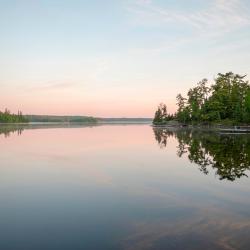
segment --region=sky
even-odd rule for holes
[[[7,108],[14,112],[21,110],[26,114],[87,115],[102,117],[152,117],[159,102],[166,102],[169,112],[176,111],[175,98],[179,92],[184,94],[200,80],[206,78],[212,83],[217,74],[232,71],[236,73],[250,75],[250,0],[104,0],[0,0],[0,110]]]

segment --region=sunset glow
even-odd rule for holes
[[[180,92],[186,92],[188,88],[205,77],[211,82],[218,72],[234,71],[240,74],[250,74],[249,62],[250,56],[250,2],[246,0],[178,1],[147,0],[73,1],[60,0],[20,1],[8,1],[0,0],[0,30],[1,34],[0,45],[0,110],[7,108],[14,112],[21,110],[26,114],[85,115],[100,117],[153,117],[156,106],[161,102],[165,102],[170,112],[175,112],[175,97]]]

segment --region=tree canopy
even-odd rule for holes
[[[245,79],[246,75],[240,75],[229,72],[224,74],[219,73],[215,79],[213,84],[209,86],[207,79],[204,79],[197,83],[195,87],[189,89],[185,98],[182,94],[177,94],[177,113],[173,115],[166,114],[163,116],[161,115],[167,108],[165,104],[161,104],[155,114],[154,124],[167,122],[164,117],[170,117],[182,123],[210,123],[214,122],[218,123],[223,122],[230,122],[235,124],[240,123],[250,123],[250,87],[249,82]]]
[[[18,111],[18,114],[13,114],[7,109],[6,108],[4,112],[1,112],[0,110],[0,123],[27,123],[28,121],[28,119],[24,116],[23,115],[21,111]]]
[[[167,113],[167,107],[164,103],[160,103],[155,113],[155,115],[153,121],[154,124],[161,124],[174,119],[174,116],[170,114]]]

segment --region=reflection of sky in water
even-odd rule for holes
[[[8,137],[0,136],[0,221],[0,249],[138,249],[248,249],[249,243],[248,237],[250,230],[250,216],[249,179],[245,177],[238,179],[237,182],[221,181],[213,174],[205,175],[198,171],[196,165],[189,162],[185,157],[179,158],[176,154],[178,143],[174,137],[169,138],[167,148],[162,150],[158,147],[151,127],[143,125],[131,125],[129,126],[99,126],[95,127],[23,130],[21,137],[14,132]]]

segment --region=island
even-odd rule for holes
[[[166,104],[162,103],[157,108],[153,121],[154,125],[158,126],[170,124],[195,125],[246,125],[250,124],[250,87],[249,82],[245,79],[246,75],[234,74],[232,71],[224,74],[219,73],[215,79],[213,84],[209,85],[208,80],[204,79],[197,83],[195,87],[189,89],[185,98],[182,94],[177,94],[177,112],[173,114],[168,113]]]

